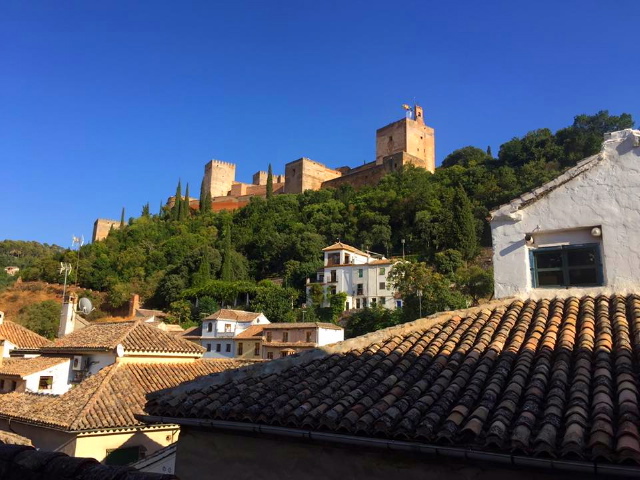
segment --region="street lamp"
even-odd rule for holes
[[[421,289],[416,290],[416,294],[419,300],[419,318],[422,318],[422,310],[421,301],[423,293]]]
[[[402,249],[402,254],[403,262],[405,259],[405,238],[401,239]]]

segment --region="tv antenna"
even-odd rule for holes
[[[78,280],[79,263],[80,255],[80,249],[84,244],[84,237],[82,234],[81,237],[72,236],[72,243],[71,247],[73,248],[75,244],[76,245],[78,246],[77,253],[76,270],[75,275],[75,281],[74,283],[77,288]]]

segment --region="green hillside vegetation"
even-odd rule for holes
[[[335,190],[309,191],[296,195],[269,195],[269,199],[253,198],[249,205],[235,212],[212,213],[205,206],[201,212],[191,212],[183,200],[153,216],[145,204],[141,217],[130,220],[124,228],[112,231],[106,240],[82,247],[80,254],[79,285],[108,292],[108,300],[114,308],[125,303],[134,291],[144,297],[146,306],[172,309],[175,321],[197,320],[208,311],[222,305],[264,311],[272,321],[292,321],[301,318],[305,279],[313,275],[322,264],[321,249],[337,240],[390,257],[401,255],[403,238],[407,257],[412,260],[411,275],[394,275],[394,282],[403,294],[407,305],[401,313],[365,312],[371,319],[355,317],[356,333],[408,320],[446,308],[459,308],[491,295],[491,272],[474,264],[481,247],[491,246],[487,217],[491,209],[551,179],[580,160],[599,151],[604,132],[633,127],[631,115],[612,116],[606,110],[592,116],[578,115],[572,125],[554,133],[543,128],[502,144],[496,159],[486,150],[470,146],[452,152],[434,174],[412,167],[386,176],[378,186],[358,190],[346,187]],[[35,261],[25,275],[36,280],[58,275],[49,256]],[[318,319],[337,320],[340,298],[334,298],[334,308],[305,310],[305,320]],[[75,263],[77,252],[68,250],[55,258]],[[282,278],[282,285],[267,280],[276,277]],[[182,186],[178,183],[177,198],[182,198]],[[419,303],[417,290],[424,292]]]

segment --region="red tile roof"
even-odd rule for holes
[[[330,251],[346,250],[363,256],[368,257],[368,254],[356,248],[341,242],[337,242],[322,249],[323,252]]]
[[[5,319],[0,325],[0,340],[8,340],[19,348],[24,349],[36,349],[51,344],[51,341],[16,323]]]
[[[226,309],[221,309],[213,314],[205,318],[204,320],[214,320],[218,319],[227,320],[231,320],[243,322],[249,322],[254,320],[258,318],[262,313],[250,312],[238,310]]]
[[[239,334],[234,337],[234,339],[245,339],[260,338],[264,329],[265,325],[253,325],[248,328]]]
[[[32,358],[4,358],[0,364],[0,375],[19,376],[26,376],[46,369],[65,362],[70,362],[69,357],[47,357],[39,356]]]
[[[274,329],[293,329],[316,328],[320,328],[342,330],[340,326],[332,323],[320,322],[293,322],[289,323],[272,323],[262,326],[263,330]]]
[[[149,352],[162,353],[199,354],[205,351],[202,347],[178,336],[161,330],[140,320],[129,322],[96,323],[58,339],[53,344],[43,348],[42,352],[62,352],[84,350],[114,350],[119,343],[123,345],[125,352]]]
[[[224,359],[200,359],[189,362],[163,363],[137,363],[119,362],[106,367],[61,396],[24,393],[11,393],[2,395],[0,406],[0,417],[32,424],[56,428],[68,431],[76,431],[130,427],[143,424],[133,416],[141,413],[146,400],[145,396],[151,392],[172,387],[199,377],[245,365],[246,362]]]
[[[152,395],[146,409],[149,414],[166,417],[203,418],[289,426],[410,441],[425,444],[447,444],[471,449],[596,461],[640,463],[640,389],[640,295],[497,302],[485,307],[441,315],[373,333],[330,346],[248,368],[233,375],[223,373],[195,381],[175,389]]]

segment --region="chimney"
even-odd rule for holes
[[[129,311],[128,315],[129,317],[133,317],[135,316],[137,311],[140,307],[140,302],[139,295],[137,294],[132,294],[131,298],[129,302]]]
[[[4,312],[2,311],[0,311],[0,325],[2,325],[4,320]]]
[[[64,298],[64,302],[61,310],[60,321],[57,337],[61,338],[68,334],[73,332],[75,328],[75,315],[77,299],[76,294],[69,294]]]

